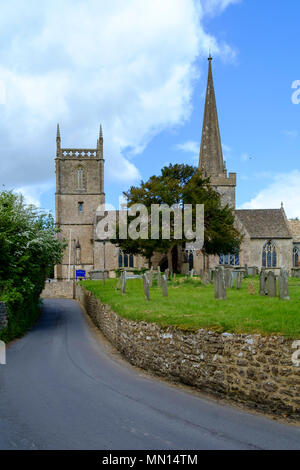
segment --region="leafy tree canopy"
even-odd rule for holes
[[[204,204],[204,225],[205,229],[203,251],[207,255],[211,255],[235,252],[238,248],[242,238],[234,225],[234,212],[229,206],[222,207],[220,195],[209,185],[209,178],[204,178],[197,168],[184,164],[170,165],[162,168],[160,176],[151,176],[147,182],[142,181],[139,186],[132,186],[126,194],[128,207],[137,204],[144,204],[150,210],[152,204],[166,204],[170,207],[174,205],[182,206],[188,204],[193,204],[193,225],[195,222],[195,204]],[[154,252],[169,252],[173,247],[191,241],[184,238],[180,240],[174,239],[173,224],[175,220],[171,221],[171,236],[169,240],[150,240],[151,226],[151,220],[149,215],[149,239],[121,240],[118,235],[115,241],[125,253],[141,254],[150,260]]]

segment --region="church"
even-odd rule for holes
[[[59,237],[69,240],[61,264],[55,267],[55,279],[74,279],[77,270],[83,270],[93,278],[97,278],[97,273],[107,272],[110,277],[115,276],[117,269],[140,269],[149,265],[142,256],[125,254],[114,244],[97,238],[96,227],[98,221],[97,208],[105,205],[104,177],[103,134],[101,125],[96,149],[80,149],[62,148],[60,130],[58,125],[56,141],[56,223],[60,230]],[[261,269],[262,267],[271,268],[276,272],[283,268],[291,273],[292,268],[300,268],[300,221],[287,219],[283,206],[277,209],[236,210],[236,189],[237,177],[236,173],[228,173],[223,158],[222,148],[212,70],[212,56],[208,60],[208,75],[199,163],[199,168],[205,176],[210,178],[210,183],[220,195],[222,203],[230,205],[235,210],[235,223],[243,238],[239,252],[209,257],[209,267],[213,268],[219,265],[238,267],[247,265]],[[188,267],[199,273],[204,267],[204,257],[190,246],[177,255],[188,262]],[[159,264],[163,270],[166,266],[166,255],[154,254],[152,262],[155,269]],[[185,271],[187,266],[181,262],[177,266],[182,266]]]

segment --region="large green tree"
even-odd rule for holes
[[[220,195],[209,185],[209,178],[204,178],[197,168],[183,164],[176,164],[164,167],[159,176],[151,176],[147,182],[142,181],[139,186],[132,186],[126,194],[127,204],[129,208],[136,204],[142,204],[147,207],[150,214],[151,204],[166,204],[170,207],[174,205],[181,207],[186,204],[193,204],[193,224],[195,224],[195,210],[196,204],[204,204],[204,242],[202,250],[205,256],[234,252],[238,249],[241,237],[234,225],[234,213],[229,206],[222,207]],[[146,257],[149,261],[155,252],[163,252],[167,254],[170,266],[173,251],[176,246],[180,249],[188,240],[184,237],[180,240],[174,239],[174,219],[171,217],[171,234],[170,239],[166,240],[161,239],[155,240],[150,239],[151,227],[151,220],[149,216],[149,228],[148,239],[130,240],[132,239],[121,240],[118,235],[114,242],[118,244],[125,253],[141,254]]]

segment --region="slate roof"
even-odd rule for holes
[[[294,241],[295,242],[299,243],[300,241],[300,220],[289,220],[289,223],[290,229],[292,233]]]
[[[283,209],[261,209],[255,210],[237,210],[234,212],[249,234],[251,238],[283,238],[288,239],[293,237],[288,222]]]

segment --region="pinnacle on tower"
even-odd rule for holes
[[[57,157],[59,156],[60,152],[61,139],[60,135],[60,131],[59,124],[57,124],[57,134],[56,139],[57,153]]]
[[[209,64],[205,106],[202,135],[199,162],[199,170],[202,170],[206,176],[220,175],[224,173],[224,168],[222,148],[219,128],[218,117],[212,71],[212,56],[209,55],[208,60]]]

